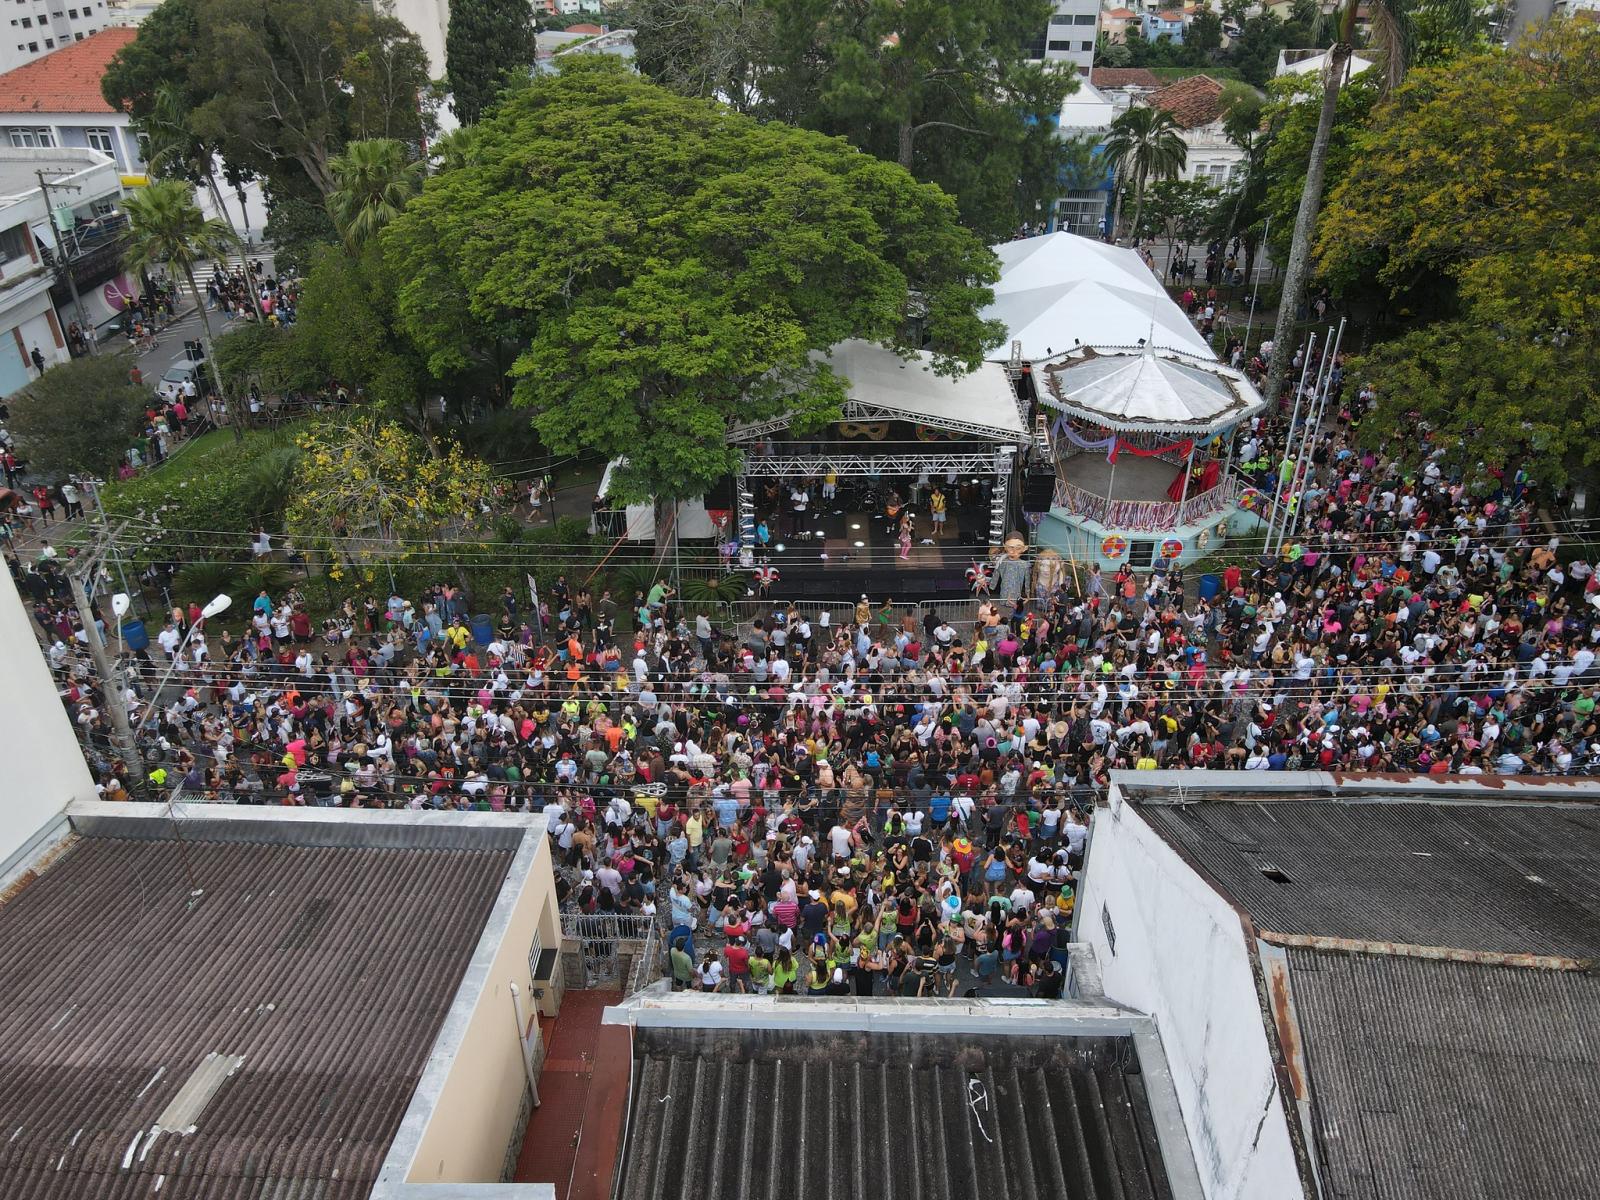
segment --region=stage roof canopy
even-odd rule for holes
[[[983,363],[976,371],[953,378],[933,372],[931,356],[921,352],[907,360],[884,346],[853,338],[840,343],[819,358],[847,380],[852,419],[899,419],[994,438],[1021,438],[1026,435],[1015,392],[1005,368],[995,363]]]
[[[1241,373],[1212,360],[1161,350],[1146,349],[1113,353],[1091,352],[1060,356],[1043,368],[1045,387],[1040,395],[1045,405],[1104,428],[1121,431],[1209,432],[1229,426],[1260,408],[1263,402],[1252,384]]]
[[[1020,341],[1023,359],[1035,361],[1081,347],[1136,347],[1141,341],[1208,359],[1215,358],[1207,343],[1135,251],[1062,231],[999,244],[993,248],[1001,263],[1001,277],[993,287],[994,301],[981,315],[1005,324],[1008,344]]]

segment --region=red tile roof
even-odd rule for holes
[[[603,28],[597,25],[590,23],[580,23],[566,27],[565,32],[577,34],[596,35],[606,32]]]
[[[1133,9],[1122,7],[1107,10],[1104,14],[1107,17],[1119,19],[1131,19],[1138,15]]]
[[[1212,77],[1202,74],[1185,78],[1157,92],[1148,99],[1150,104],[1171,113],[1179,126],[1185,129],[1194,129],[1216,120],[1220,113],[1220,99],[1224,86]]]
[[[135,38],[137,28],[111,26],[0,76],[0,113],[110,113],[116,111],[101,95],[100,81],[112,57]]]
[[[1161,88],[1160,80],[1150,71],[1144,68],[1115,68],[1095,67],[1091,69],[1090,81],[1093,86],[1101,88],[1142,87],[1154,90]]]

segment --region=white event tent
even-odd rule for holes
[[[1001,278],[993,285],[994,301],[980,314],[986,319],[999,320],[1007,329],[1007,341],[997,354],[1009,356],[1012,343],[1020,343],[1022,359],[1035,362],[1081,347],[1133,347],[1142,343],[1172,349],[1208,360],[1215,358],[1208,344],[1135,251],[1065,232],[1056,232],[999,244],[993,248],[1001,263]]]

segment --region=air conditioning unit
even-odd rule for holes
[[[534,966],[532,981],[533,995],[539,1014],[544,1017],[554,1018],[558,1015],[564,990],[563,973],[560,968],[560,953],[557,949],[541,948]]]

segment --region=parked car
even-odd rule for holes
[[[183,394],[185,384],[192,381],[199,387],[201,380],[202,363],[180,362],[168,369],[161,379],[156,390],[162,398],[171,401]]]

